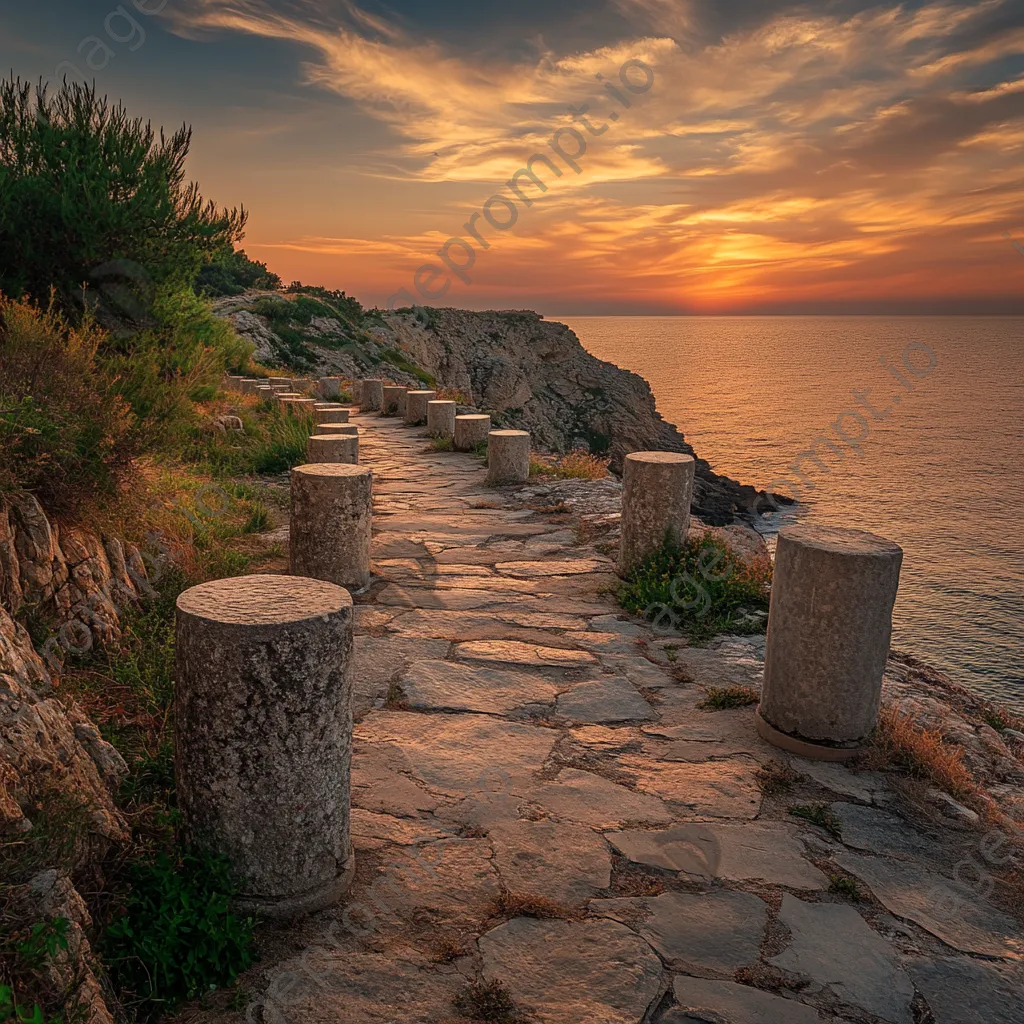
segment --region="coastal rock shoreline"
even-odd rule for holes
[[[465,406],[490,412],[495,426],[529,431],[537,448],[561,454],[580,448],[610,459],[613,472],[620,472],[623,455],[633,451],[658,450],[690,454],[697,460],[693,512],[713,526],[754,520],[756,509],[772,503],[763,491],[715,472],[708,462],[698,457],[681,430],[660,415],[649,383],[636,374],[589,354],[570,327],[531,311],[517,310],[476,312],[452,308],[417,308],[369,312],[364,318],[364,331],[339,347],[339,328],[317,318],[304,328],[317,373],[352,377],[384,376],[403,384],[435,385],[463,394]],[[256,358],[269,360],[281,355],[270,322],[251,309],[269,296],[286,299],[282,293],[256,292],[215,302],[213,310],[256,346]],[[774,499],[784,505],[790,501],[780,496]]]

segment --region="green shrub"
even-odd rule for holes
[[[771,562],[767,557],[752,564],[747,563],[721,541],[711,537],[689,539],[680,547],[667,544],[651,558],[631,571],[619,592],[619,602],[626,610],[682,630],[698,641],[723,633],[755,633],[764,631],[771,583]]]
[[[249,259],[244,250],[225,249],[201,269],[195,283],[196,292],[207,297],[236,296],[250,289],[278,289],[283,283],[278,275],[270,271],[265,263]]]
[[[131,460],[140,450],[143,438],[127,402],[112,385],[97,363],[97,350],[104,336],[89,319],[77,330],[70,327],[58,313],[0,297],[0,451],[0,490],[31,489],[51,513],[72,513],[82,500],[96,492],[113,493],[129,469]]]
[[[173,858],[164,853],[134,865],[130,871],[132,886],[125,902],[123,915],[108,927],[102,945],[105,960],[122,989],[132,993],[140,1003],[143,1016],[151,1016],[231,983],[253,963],[253,919],[237,916],[231,909],[231,900],[239,890],[226,857],[192,849]]]

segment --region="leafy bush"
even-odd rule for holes
[[[140,1002],[143,1015],[149,1016],[232,982],[253,963],[253,920],[233,914],[229,904],[239,890],[226,857],[197,850],[188,850],[173,858],[162,852],[152,860],[138,863],[131,869],[132,887],[125,902],[124,915],[109,926],[102,945],[105,959],[122,988],[134,994]]]
[[[186,181],[185,164],[191,142],[191,129],[183,127],[169,137],[98,96],[94,87],[66,82],[54,93],[13,78],[0,82],[0,291],[18,298],[27,295],[42,303],[55,287],[59,302],[67,309],[83,298],[88,308],[100,306],[102,292],[108,300],[102,307],[135,323],[145,319],[149,285],[190,287],[201,267],[243,236],[245,210],[221,210],[203,200],[196,185]]]
[[[4,929],[0,934],[0,1024],[60,1024],[62,1017],[48,1015],[46,1005],[53,1000],[52,986],[46,985],[47,967],[60,953],[68,948],[67,933],[69,922],[65,917],[46,918],[28,925],[0,919]]]
[[[48,510],[59,514],[73,511],[82,499],[96,491],[113,492],[130,467],[130,459],[139,452],[142,441],[137,422],[123,396],[119,395],[97,363],[97,350],[105,335],[89,319],[77,330],[70,327],[58,313],[0,297],[0,449],[5,454],[0,466],[0,491],[23,488],[33,491]]]
[[[227,249],[215,256],[213,260],[201,269],[195,283],[196,292],[208,297],[235,296],[249,289],[278,289],[283,283],[278,275],[270,271],[265,263],[249,259],[244,250]]]
[[[683,630],[698,641],[723,633],[745,634],[763,632],[765,628],[772,574],[771,561],[766,557],[751,564],[745,561],[720,540],[707,536],[689,539],[680,547],[668,543],[651,558],[630,572],[619,594],[620,605],[629,611]]]

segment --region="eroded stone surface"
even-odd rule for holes
[[[638,789],[658,796],[667,801],[685,805],[695,815],[732,818],[754,818],[757,814],[762,800],[755,776],[756,766],[747,759],[737,758],[700,764],[649,761],[633,756],[626,756],[619,760],[621,767],[635,775]]]
[[[711,1021],[715,1024],[820,1024],[820,1019],[816,1011],[791,999],[732,982],[716,981],[677,975],[673,984],[673,995],[679,1006],[664,1019],[664,1024],[694,1024],[699,1021]]]
[[[502,883],[515,895],[538,895],[559,903],[576,904],[591,898],[609,885],[611,874],[611,856],[605,839],[584,826],[546,821],[519,820],[494,827],[487,833],[494,852],[494,858]]]
[[[595,828],[620,828],[628,823],[658,823],[672,821],[672,815],[660,799],[643,793],[638,793],[592,773],[573,769],[563,769],[553,782],[533,787],[528,793],[530,799],[560,818],[587,824]]]
[[[894,952],[888,942],[869,927],[854,908],[837,904],[810,904],[786,893],[780,912],[780,920],[790,931],[793,940],[784,952],[770,959],[771,963],[791,973],[810,977],[817,987],[827,989],[841,1002],[862,1008],[894,1024],[911,1024],[910,1004],[914,996],[913,984],[896,963]]]
[[[742,825],[728,825],[713,823],[692,823],[658,831],[635,830],[608,834],[607,838],[617,851],[637,863],[700,877],[736,880],[754,879],[798,889],[821,889],[828,884],[826,876],[805,859],[803,845],[792,836],[786,825],[746,823]]]
[[[530,674],[517,673],[484,667],[469,666],[441,661],[421,661],[411,665],[399,682],[406,705],[412,709],[435,710],[460,710],[503,715],[526,704],[552,705],[558,692],[552,683]]]
[[[903,859],[928,856],[934,844],[898,816],[875,808],[839,802],[832,805],[832,811],[838,819],[841,825],[843,843],[851,848]]]
[[[964,958],[935,958],[911,961],[907,966],[908,973],[927,1001],[937,1024],[1020,1024],[1024,1019],[1024,970],[1018,965],[1013,966],[996,964]]]
[[[655,717],[650,705],[626,678],[615,676],[603,676],[577,684],[557,698],[556,714],[577,722],[606,723],[645,721]]]
[[[683,967],[729,972],[756,963],[767,919],[768,906],[761,900],[751,894],[723,890],[700,894],[668,892],[652,898],[627,898],[591,901],[591,912],[632,925],[666,960]]]
[[[919,863],[864,856],[844,852],[835,858],[839,865],[862,880],[891,913],[914,922],[955,949],[980,955],[1002,957],[1024,952],[1020,926],[1013,920],[967,889],[962,889]]]
[[[629,929],[609,920],[560,921],[516,918],[483,935],[479,941],[486,978],[502,980],[519,1006],[534,1013],[541,1024],[639,1024],[661,988],[662,964],[646,943]]]
[[[427,715],[399,712],[378,712],[356,727],[356,736],[363,743],[392,743],[400,746],[413,771],[429,788],[453,795],[459,795],[486,788],[492,779],[528,778],[541,767],[558,737],[552,730],[509,722],[482,715]]]
[[[596,664],[596,659],[587,652],[546,647],[515,641],[473,641],[457,645],[455,652],[458,657],[482,661],[540,667],[569,668],[589,667]]]

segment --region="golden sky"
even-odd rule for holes
[[[243,202],[252,214],[245,248],[286,278],[344,288],[369,306],[403,289],[415,294],[418,267],[425,304],[538,309],[547,314],[602,312],[1023,312],[1024,256],[1005,235],[1024,241],[1024,7],[1018,0],[959,3],[776,3],[771,0],[523,0],[508,10],[476,2],[351,3],[332,0],[169,0],[157,14],[135,14],[148,37],[137,52],[111,41],[116,56],[95,77],[137,115],[196,125],[192,172],[208,195],[223,203]],[[49,41],[41,57],[29,14],[7,25],[13,70],[34,76],[59,54]],[[75,60],[74,32],[102,29],[107,4],[88,2],[63,46]],[[525,184],[518,199],[506,182],[536,153],[552,160],[533,165],[548,191]],[[451,239],[449,258],[474,263],[459,275],[445,267],[437,252]],[[480,218],[485,202],[497,195],[489,208],[503,229]],[[161,0],[138,0],[136,7],[156,10]],[[568,160],[551,150],[555,133]],[[575,119],[585,104],[590,128]],[[465,227],[476,212],[477,239]]]

